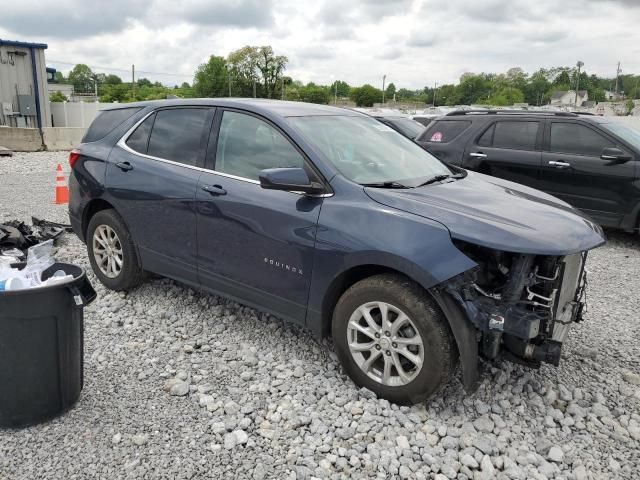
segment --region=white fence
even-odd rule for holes
[[[109,106],[113,106],[113,103],[107,103],[93,102],[89,103],[81,102],[50,102],[54,127],[65,127],[88,128],[99,110]]]

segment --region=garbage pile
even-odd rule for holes
[[[65,283],[73,280],[73,276],[67,274],[61,270],[55,272],[46,280],[42,281],[42,273],[55,263],[53,252],[54,241],[63,233],[70,230],[70,226],[47,221],[32,217],[32,226],[27,225],[23,222],[17,221],[6,222],[0,226],[0,292],[14,290],[19,290]]]

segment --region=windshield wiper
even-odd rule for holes
[[[453,179],[460,179],[465,177],[467,173],[461,173],[452,175],[448,174],[443,174],[437,175],[427,180],[419,185],[418,186],[418,187],[427,185],[442,181],[450,178]]]
[[[423,186],[438,182],[452,177],[448,174],[440,174],[442,175],[437,175],[431,178],[419,185],[417,186]]]
[[[384,182],[362,183],[361,184],[361,185],[366,187],[383,188],[389,188],[402,189],[411,188],[407,186],[395,181],[382,181]]]

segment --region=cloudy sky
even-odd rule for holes
[[[613,77],[618,59],[625,73],[640,73],[640,0],[429,0],[54,0],[4,0],[0,21],[0,38],[44,42],[49,45],[46,55],[49,65],[67,71],[74,63],[86,63],[98,71],[115,73],[130,81],[130,64],[135,64],[140,75],[168,84],[191,80],[195,68],[212,54],[225,56],[231,51],[245,45],[272,45],[277,52],[290,58],[286,73],[297,79],[327,84],[339,78],[355,85],[366,83],[379,85],[383,74],[398,87],[417,88],[435,83],[455,82],[463,72],[502,72],[517,65],[530,72],[540,67],[572,65],[582,59],[588,72]]]

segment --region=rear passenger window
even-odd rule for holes
[[[147,150],[148,155],[192,166],[196,165],[201,147],[202,138],[209,110],[204,108],[178,108],[157,111]]]
[[[82,143],[94,142],[103,138],[130,117],[142,109],[142,107],[130,107],[128,108],[124,108],[100,111],[92,123],[82,139]]]
[[[441,120],[433,122],[425,132],[418,138],[422,141],[429,142],[446,143],[451,141],[457,137],[471,125],[471,121],[457,120]]]
[[[603,149],[609,147],[616,147],[615,143],[591,129],[582,125],[571,123],[552,122],[551,127],[550,149],[552,152],[569,153],[599,157]]]
[[[145,119],[128,138],[125,144],[138,153],[146,154],[148,145],[149,137],[155,117],[155,113]]]
[[[259,180],[260,170],[272,168],[297,167],[304,168],[304,158],[286,138],[277,130],[267,123],[253,116],[234,112],[226,111],[223,115],[218,138],[215,165],[216,171],[252,180]]]
[[[493,140],[492,147],[499,148],[525,150],[535,150],[536,140],[538,131],[539,123],[535,121],[531,122],[523,121],[514,122],[504,121],[500,121],[495,124],[495,130],[493,136]]]

